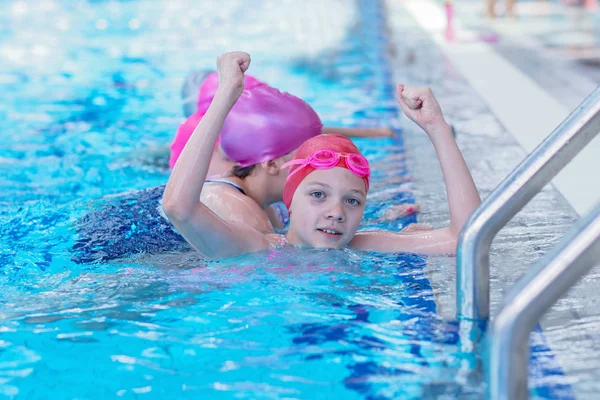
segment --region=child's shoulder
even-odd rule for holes
[[[267,234],[265,236],[270,246],[274,249],[282,248],[286,246],[288,243],[286,238],[285,235],[277,234]]]

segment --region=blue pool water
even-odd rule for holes
[[[135,0],[129,1],[5,1],[1,3],[0,122],[0,233],[0,397],[31,398],[293,398],[354,399],[481,398],[484,388],[474,367],[481,359],[464,352],[457,323],[439,319],[430,284],[424,270],[427,259],[413,254],[385,255],[349,251],[293,250],[261,253],[220,262],[206,262],[193,252],[182,251],[156,232],[163,221],[153,212],[154,203],[135,191],[164,185],[169,175],[159,161],[182,118],[179,88],[191,69],[211,67],[218,53],[236,48],[251,52],[253,75],[306,99],[329,125],[398,125],[381,5],[376,1],[297,2],[224,0],[217,2]],[[357,142],[374,167],[372,190],[363,226],[397,230],[416,219],[380,220],[389,206],[412,201],[410,176],[404,165],[402,137]],[[533,396],[540,398],[573,398],[551,353],[538,332],[532,363]],[[116,254],[104,260],[77,258],[78,245],[84,242],[98,253]],[[453,266],[453,257],[441,261]],[[107,209],[114,218],[104,218]]]

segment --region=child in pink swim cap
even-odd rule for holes
[[[256,165],[283,157],[298,148],[306,140],[323,132],[324,128],[317,114],[306,102],[288,93],[284,93],[246,74],[242,93],[228,115],[215,145],[208,174],[210,183],[217,183],[204,192],[212,198],[220,197],[221,192],[236,190],[225,202],[215,201],[209,207],[223,217],[246,223],[266,233],[284,230],[289,220],[287,211],[280,201],[284,182],[279,174],[269,173],[266,177]],[[180,126],[171,147],[170,166],[174,166],[194,130],[204,116],[217,91],[219,78],[217,72],[193,75],[184,83],[184,92],[195,91],[194,85],[199,85],[196,111]],[[384,136],[392,131],[388,129],[368,128],[325,128],[329,131],[338,131],[346,134],[364,136]],[[189,111],[190,95],[184,95],[184,113]]]
[[[282,174],[285,178],[282,193],[291,218],[289,231],[285,236],[265,233],[246,224],[222,218],[207,205],[212,200],[205,193],[205,180],[209,167],[212,150],[229,113],[243,92],[244,74],[250,65],[250,56],[242,51],[222,55],[217,59],[220,83],[212,103],[181,155],[168,182],[163,198],[163,207],[171,222],[193,247],[209,258],[224,258],[261,250],[286,243],[294,245],[327,248],[340,248],[347,246],[360,250],[388,252],[455,253],[459,233],[467,218],[481,201],[468,169],[432,92],[426,88],[407,88],[398,84],[398,101],[405,114],[427,133],[437,152],[444,176],[449,200],[451,221],[449,227],[406,235],[397,232],[379,231],[357,231],[363,215],[370,183],[370,165],[349,139],[338,135],[318,135],[306,141],[295,153],[265,166],[266,173]]]
[[[388,128],[349,128],[323,127],[313,110],[308,104],[287,93],[282,93],[250,75],[245,75],[244,89],[240,98],[229,114],[213,150],[208,176],[213,177],[218,176],[222,184],[245,186],[254,179],[245,180],[253,171],[252,165],[281,156],[294,150],[305,140],[322,132],[337,133],[353,137],[383,137],[392,135],[393,131]],[[168,163],[172,169],[191,135],[205,114],[216,93],[218,85],[218,73],[209,71],[197,71],[188,76],[182,90],[184,113],[189,116],[186,121],[179,126],[174,140],[170,147],[171,155]],[[261,217],[241,218],[247,221],[251,219],[256,223],[263,220],[262,213],[267,215],[271,225],[261,222],[257,225],[262,229],[283,231],[289,220],[288,213],[282,203],[276,202],[260,213]],[[248,196],[262,206],[261,198],[268,194],[262,191],[250,190]],[[222,144],[221,137],[229,137]],[[197,98],[189,93],[198,93]],[[283,187],[274,182],[275,186]]]

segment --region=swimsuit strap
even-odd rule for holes
[[[205,180],[205,183],[220,183],[227,184],[235,188],[241,193],[246,196],[246,194],[244,190],[238,185],[236,184],[223,179],[215,179],[213,180]]]

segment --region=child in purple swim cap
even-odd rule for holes
[[[321,134],[323,126],[318,115],[306,102],[290,94],[281,92],[251,77],[246,79],[244,87],[220,129],[219,143],[213,150],[204,195],[204,203],[215,213],[224,219],[246,224],[262,232],[271,233],[276,229],[282,229],[286,223],[287,211],[280,207],[269,207],[281,201],[286,172],[279,170],[282,164],[291,159],[292,154],[305,140]],[[189,119],[202,115],[197,119],[201,122],[216,94],[219,86],[218,75],[214,73],[209,75],[203,82],[200,89],[200,99],[197,112]],[[215,158],[220,162],[221,152],[232,164],[218,175],[209,176],[214,172]],[[189,138],[180,130],[171,149],[182,153]]]

